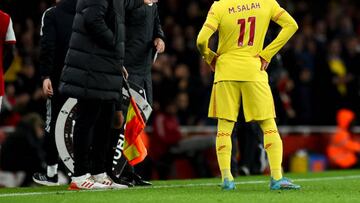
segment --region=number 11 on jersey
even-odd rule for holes
[[[247,20],[248,23],[250,23],[249,40],[247,45],[249,46],[253,46],[254,42],[255,30],[256,21],[256,17],[249,17]],[[244,38],[246,26],[246,19],[238,19],[238,22],[237,22],[240,26],[240,32],[238,40],[238,46],[240,47],[244,45]]]

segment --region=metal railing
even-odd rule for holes
[[[336,126],[310,126],[301,125],[297,126],[279,126],[279,130],[281,134],[286,136],[288,134],[301,134],[305,135],[312,134],[331,134],[335,132],[337,128]],[[181,128],[181,132],[185,134],[195,134],[199,133],[204,134],[216,134],[216,126],[182,126]],[[360,126],[355,126],[357,127],[352,128],[352,132],[355,133],[359,133],[360,135]],[[146,128],[146,132],[152,133],[152,128],[151,126]]]
[[[279,129],[280,133],[285,135],[288,134],[305,134],[303,135],[312,134],[316,134],[320,133],[329,134],[334,133],[336,130],[336,126],[306,126],[301,125],[297,126],[279,126]],[[204,134],[215,134],[216,132],[216,126],[182,126],[181,128],[181,132],[185,134],[195,134],[199,133]],[[0,128],[0,132],[1,131],[8,133],[14,132],[15,128],[13,127],[6,126]],[[359,133],[360,135],[360,126],[355,126],[357,127],[352,128],[352,132],[355,133]],[[147,132],[151,133],[153,129],[151,128],[153,127],[150,126],[146,127],[146,132]]]

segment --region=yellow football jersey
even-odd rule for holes
[[[297,30],[297,25],[295,21],[284,9],[280,7],[276,0],[221,0],[213,3],[203,27],[199,34],[197,42],[198,47],[205,60],[210,64],[215,56],[217,57],[215,73],[215,82],[228,80],[235,81],[267,81],[268,77],[266,71],[260,71],[261,64],[259,56],[270,62],[271,58],[279,51]],[[263,49],[263,45],[270,21],[271,19],[283,28],[276,39],[270,45]],[[212,34],[219,30],[219,44],[216,53],[212,52],[208,47],[208,41]]]

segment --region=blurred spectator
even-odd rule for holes
[[[328,147],[327,148],[327,153],[331,164],[336,167],[341,169],[355,167],[360,167],[359,157],[360,159],[360,142],[353,139],[351,132],[352,123],[355,119],[355,115],[353,111],[346,109],[340,109],[337,114],[337,119],[338,125],[337,132],[332,136]]]
[[[313,93],[313,89],[312,91],[315,63],[316,47],[315,43],[312,39],[304,43],[305,38],[299,34],[296,40],[295,38],[296,44],[294,48],[295,54],[297,61],[296,65],[299,71],[297,76],[295,79],[298,85],[294,87],[298,94],[296,96],[294,104],[297,108],[296,110],[297,114],[292,116],[298,118],[298,122],[304,124],[310,124],[309,121],[311,121],[313,116],[312,111]]]
[[[177,158],[187,158],[196,172],[198,177],[207,177],[211,174],[209,171],[209,167],[206,167],[207,163],[206,159],[204,158],[203,151],[215,146],[215,137],[211,136],[192,135],[188,137],[183,135],[180,131],[180,126],[176,114],[178,110],[177,106],[173,99],[165,100],[162,106],[164,108],[154,114],[153,129],[153,133],[150,142],[150,156],[154,164],[154,166],[160,179],[168,179],[170,174],[173,163]]]
[[[344,60],[348,70],[349,77],[353,78],[352,79],[348,86],[349,90],[348,89],[349,99],[349,107],[355,110],[355,112],[360,113],[360,76],[360,45],[358,36],[354,35],[346,39],[346,47],[344,51],[345,52],[344,56]]]
[[[40,171],[44,170],[43,166],[44,160],[44,153],[42,149],[42,140],[44,132],[44,123],[40,116],[32,113],[27,115],[22,118],[21,122],[17,125],[14,133],[10,134],[6,140],[3,144],[1,148],[0,157],[0,166],[1,170],[11,172],[25,172],[26,175],[24,180],[20,186],[26,186],[32,183],[32,176],[34,172]]]
[[[282,51],[283,68],[273,71],[276,82],[272,84],[280,124],[331,125],[336,123],[334,118],[337,110],[343,107],[354,109],[356,113],[360,114],[360,68],[360,44],[359,40],[360,28],[360,17],[357,11],[360,7],[359,3],[350,0],[334,1],[287,0],[281,3],[296,16],[300,29],[292,41]],[[196,35],[205,19],[206,13],[213,1],[207,0],[169,0],[159,2],[159,10],[168,46],[167,52],[159,57],[153,66],[154,94],[154,110],[160,108],[159,102],[166,97],[177,97],[186,103],[184,104],[178,101],[180,125],[201,125],[212,124],[206,117],[208,103],[212,80],[212,74],[203,63],[195,47]],[[14,29],[18,39],[18,54],[9,72],[6,76],[6,80],[15,86],[15,96],[19,98],[26,108],[30,107],[29,111],[39,112],[40,106],[34,104],[43,102],[36,90],[39,85],[38,61],[39,49],[39,29],[41,21],[41,13],[50,6],[50,1],[40,0],[34,0],[30,3],[18,0],[14,0],[1,3],[0,8],[13,15]],[[27,113],[14,108],[13,110],[21,114]],[[276,29],[272,29],[271,35],[276,34]],[[25,85],[26,92],[23,84],[29,84],[29,89]]]
[[[16,90],[17,94],[25,94],[32,95],[35,91],[38,86],[38,82],[39,83],[35,77],[35,68],[31,61],[24,61],[21,71],[17,74],[17,79],[15,85]]]
[[[155,112],[154,116],[153,127],[153,134],[150,140],[150,156],[153,161],[157,171],[160,179],[168,179],[169,172],[171,171],[171,165],[174,159],[174,155],[170,153],[170,148],[174,147],[181,140],[182,136],[180,131],[180,127],[178,121],[176,117],[177,109],[176,104],[171,100],[166,102],[162,105],[165,110]]]
[[[342,106],[348,97],[349,91],[349,86],[348,88],[349,83],[353,80],[353,77],[348,73],[348,69],[342,56],[342,54],[343,48],[342,48],[340,40],[336,39],[335,39],[329,44],[328,63],[329,67],[332,74],[332,82],[335,88],[335,93],[336,97],[332,99],[341,103],[336,106]]]

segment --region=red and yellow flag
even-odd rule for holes
[[[136,103],[132,97],[130,97],[130,104],[128,108],[127,117],[126,115],[125,136],[125,143],[123,152],[130,165],[134,166],[135,165],[143,161],[147,155],[147,150],[140,136],[143,131],[145,127],[145,123],[142,117],[139,109],[136,104]]]

